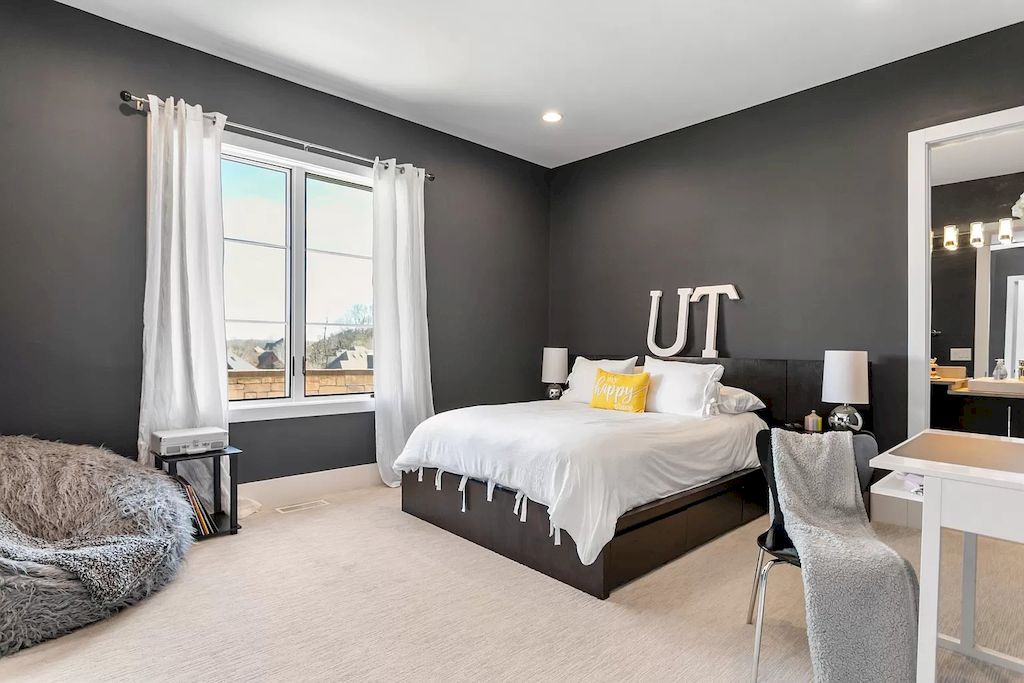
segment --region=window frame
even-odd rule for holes
[[[305,307],[306,265],[306,176],[322,177],[373,190],[372,169],[352,163],[280,144],[225,131],[223,135],[221,155],[235,160],[286,169],[289,176],[289,224],[286,232],[288,307],[287,315],[288,335],[285,368],[289,396],[285,397],[229,401],[228,414],[230,423],[366,412],[374,411],[373,393],[326,396],[306,396],[304,367],[306,323]]]

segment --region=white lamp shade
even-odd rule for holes
[[[1013,218],[1002,218],[999,222],[998,238],[1001,243],[1006,244],[1012,243],[1014,235],[1013,224]]]
[[[543,350],[542,378],[542,382],[552,384],[564,384],[568,376],[568,348],[546,347]]]
[[[945,249],[952,251],[957,249],[959,244],[959,235],[957,225],[948,225],[943,228],[943,245]]]
[[[977,248],[984,246],[985,242],[985,236],[984,223],[980,222],[972,222],[970,225],[970,244]]]
[[[868,355],[866,351],[825,350],[822,392],[822,401],[828,403],[868,404],[869,400],[868,377]]]

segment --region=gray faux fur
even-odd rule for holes
[[[49,442],[22,436],[0,436],[0,656],[60,635],[103,618],[163,587],[172,579],[193,539],[192,510],[180,487],[166,475],[101,448]],[[5,518],[16,530],[5,533]]]
[[[819,683],[892,683],[909,682],[915,679],[918,582],[911,564],[877,538],[868,521],[859,487],[851,432],[829,432],[822,434],[803,434],[774,428],[771,433],[774,468],[780,507],[785,518],[785,527],[797,550],[802,564],[808,639],[815,681]]]

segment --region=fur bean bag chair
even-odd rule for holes
[[[50,442],[22,436],[0,436],[0,657],[99,620],[163,587],[172,579],[193,539],[193,514],[180,486],[165,474],[101,448]]]

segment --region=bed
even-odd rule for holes
[[[402,510],[604,600],[615,588],[766,512],[766,485],[756,461],[755,435],[766,422],[786,419],[787,361],[679,358],[691,362],[716,362],[726,367],[722,382],[756,393],[767,405],[759,414],[724,415],[706,419],[647,413],[630,414],[598,410],[566,402],[535,402],[469,408],[440,414],[419,428],[395,466],[402,471]]]

